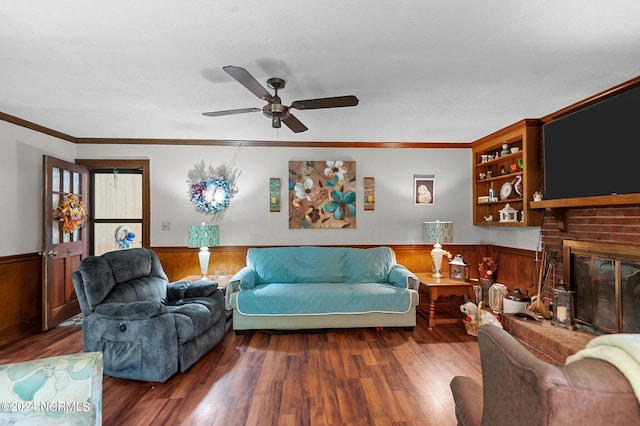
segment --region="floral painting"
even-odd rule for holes
[[[289,161],[289,229],[356,228],[356,161]]]

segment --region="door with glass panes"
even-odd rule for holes
[[[43,224],[42,231],[43,239],[41,252],[42,260],[42,329],[46,330],[79,313],[80,309],[71,279],[71,273],[78,269],[79,262],[87,255],[88,223],[88,215],[87,200],[89,195],[88,170],[83,166],[45,155],[43,159]]]

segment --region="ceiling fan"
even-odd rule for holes
[[[276,92],[272,95],[247,71],[243,68],[235,66],[224,66],[223,70],[244,86],[259,98],[268,103],[262,108],[245,108],[201,113],[205,116],[212,117],[244,113],[262,111],[265,116],[271,118],[272,128],[280,128],[282,122],[294,132],[297,133],[305,131],[309,129],[293,115],[290,111],[292,109],[304,110],[356,106],[359,101],[357,97],[352,95],[335,97],[321,98],[295,101],[289,106],[283,105],[277,91],[283,89],[286,83],[284,79],[275,77],[267,79],[267,85]]]

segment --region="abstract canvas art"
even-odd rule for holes
[[[356,227],[356,161],[326,160],[328,161],[289,161],[289,229],[347,229]]]

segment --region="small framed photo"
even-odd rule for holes
[[[413,196],[415,205],[433,205],[435,201],[435,179],[434,175],[414,175],[413,182]]]

